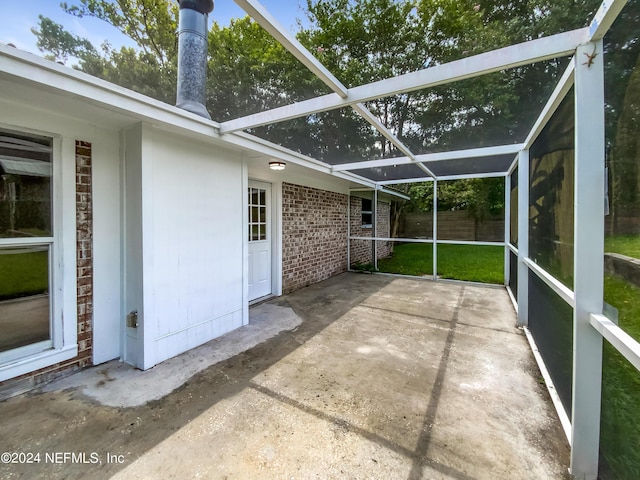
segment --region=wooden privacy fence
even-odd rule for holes
[[[444,211],[438,213],[437,234],[438,240],[494,241],[499,242],[504,241],[504,217],[490,218],[481,223],[477,223],[466,211]],[[403,231],[399,232],[398,237],[411,238],[432,238],[433,232],[433,213],[407,213],[402,224]]]

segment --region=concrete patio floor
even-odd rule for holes
[[[515,327],[515,315],[506,292],[498,288],[362,274],[345,274],[269,302],[274,315],[291,309],[303,322],[227,359],[205,367],[171,392],[135,406],[116,406],[65,379],[43,390],[0,402],[0,452],[40,453],[39,464],[0,464],[0,478],[80,478],[343,479],[554,479],[567,477],[569,449],[523,333]],[[95,390],[116,388],[122,380],[105,374],[91,387]],[[157,378],[163,377],[163,363],[153,369]],[[89,371],[89,375],[107,369],[100,365]],[[126,378],[147,373],[135,371]]]

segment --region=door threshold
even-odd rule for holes
[[[248,302],[249,306],[249,307],[254,306],[259,304],[270,300],[277,297],[273,294],[269,294],[255,299]]]

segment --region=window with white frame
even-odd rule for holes
[[[372,228],[372,223],[373,211],[372,200],[362,198],[362,205],[361,214],[362,220],[361,224],[362,228]]]
[[[51,261],[53,241],[52,206],[52,172],[53,138],[0,129],[0,363],[35,354],[52,348],[51,293]]]

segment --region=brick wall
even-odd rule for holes
[[[389,203],[378,202],[377,209],[377,236],[387,238],[391,237],[391,227],[390,223],[391,207]],[[392,252],[391,242],[379,241],[377,244],[378,259],[388,257]]]
[[[347,195],[285,183],[282,188],[283,272],[283,292],[288,293],[346,271],[347,255]]]
[[[92,365],[92,345],[93,337],[92,333],[93,305],[93,248],[92,235],[93,231],[92,200],[92,170],[91,143],[76,140],[75,152],[76,174],[76,213],[77,299],[77,326],[78,354],[75,358],[49,366],[4,382],[0,382],[0,398],[14,394],[20,393],[40,384],[68,374],[79,369]]]
[[[93,320],[93,223],[91,171],[92,167],[91,144],[86,142],[76,141],[76,200],[77,288],[78,357],[74,359],[72,364],[80,368],[91,365],[92,361]]]
[[[350,211],[351,237],[372,237],[372,228],[362,228],[362,199],[359,197],[352,196],[350,200]],[[371,263],[372,255],[372,250],[371,241],[363,240],[350,240],[350,246],[351,248],[350,257],[352,265],[356,263],[366,264]],[[390,238],[390,204],[378,201],[376,220],[377,222],[377,237]],[[382,241],[378,241],[377,246],[378,258],[385,258],[392,252],[390,242]]]

